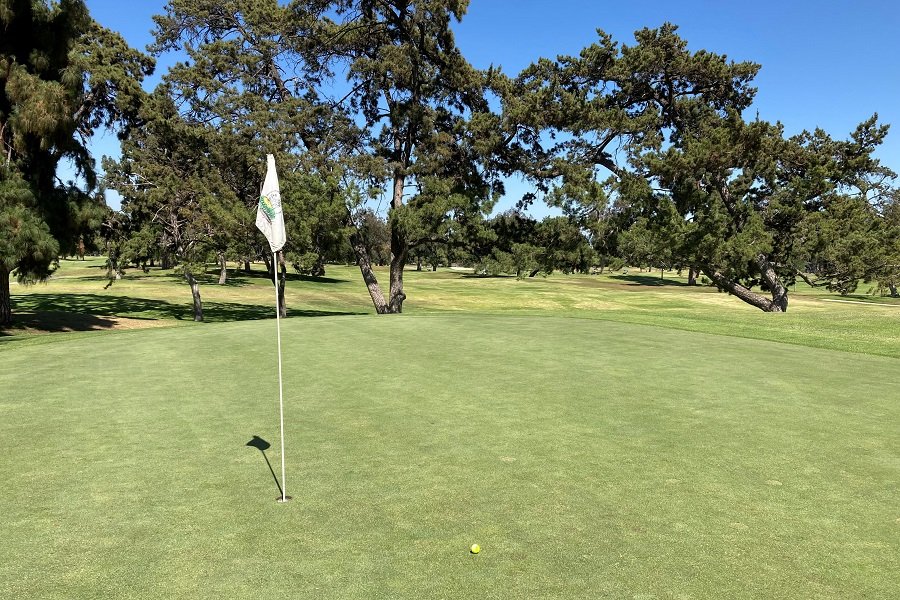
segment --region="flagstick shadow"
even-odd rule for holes
[[[283,496],[283,491],[281,485],[275,472],[265,452],[269,448],[271,447],[271,444],[262,438],[254,435],[251,440],[247,442],[246,446],[257,448],[261,453],[266,463],[276,485],[278,489],[279,496]]]

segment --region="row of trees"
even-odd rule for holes
[[[846,292],[863,279],[876,279],[894,293],[899,252],[895,176],[872,156],[888,130],[873,116],[843,141],[818,130],[788,137],[780,125],[742,118],[752,104],[757,65],[704,51],[691,52],[672,24],[639,31],[628,46],[603,33],[578,55],[538,60],[518,75],[473,68],[455,45],[451,24],[463,17],[468,1],[459,0],[171,0],[157,18],[153,53],[179,51],[185,56],[150,94],[139,87],[153,62],[89,19],[82,2],[38,3],[4,0],[3,27],[24,19],[32,34],[2,39],[0,131],[7,157],[0,190],[0,211],[30,211],[36,227],[46,226],[45,243],[0,248],[0,266],[27,280],[43,276],[80,226],[95,225],[75,208],[97,204],[92,195],[52,181],[58,160],[71,156],[86,176],[89,192],[94,182],[84,137],[98,126],[117,126],[123,134],[122,159],[104,163],[108,185],[123,195],[122,213],[101,219],[111,266],[157,259],[179,267],[194,291],[195,318],[203,319],[196,273],[211,261],[269,259],[252,223],[266,154],[275,154],[280,168],[289,245],[269,271],[290,266],[319,275],[328,259],[349,251],[359,266],[377,313],[401,313],[404,300],[403,269],[411,261],[450,259],[462,252],[487,270],[531,274],[552,269],[584,270],[622,258],[702,272],[720,288],[765,311],[786,311],[789,286],[797,277]],[[514,211],[488,219],[508,176],[521,175],[534,187]],[[520,211],[537,200],[558,208],[563,216],[535,223]],[[383,224],[367,206],[386,195],[388,220]],[[26,94],[12,73],[33,82],[47,97]],[[57,111],[33,120],[29,102]],[[388,263],[389,281],[379,281],[372,264]],[[67,27],[65,36],[37,32],[53,24]]]

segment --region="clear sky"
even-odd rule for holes
[[[747,2],[700,0],[644,0],[637,2],[601,0],[471,0],[467,16],[455,28],[458,46],[475,67],[501,66],[506,73],[515,74],[541,56],[574,55],[597,39],[596,29],[601,28],[619,42],[633,43],[633,31],[645,27],[657,27],[667,20],[678,25],[691,50],[707,49],[738,61],[749,60],[763,65],[756,80],[757,96],[754,108],[762,119],[784,123],[788,135],[820,126],[835,137],[845,138],[858,123],[877,111],[882,122],[893,124],[891,133],[878,155],[888,167],[900,172],[900,0],[762,0]],[[162,11],[163,0],[86,0],[93,15],[102,24],[121,33],[134,46],[142,49],[151,41],[152,15]],[[110,133],[97,140],[94,157],[118,154],[116,137]],[[499,206],[505,208],[522,194],[522,185],[512,180],[507,187],[512,200]],[[156,74],[147,84],[154,85],[170,61],[161,58]],[[117,208],[117,199],[109,198],[110,204]],[[533,212],[539,216],[544,213],[537,207]]]

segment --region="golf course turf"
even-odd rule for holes
[[[0,482],[0,598],[893,598],[900,587],[900,361],[892,358],[639,324],[556,316],[457,312],[380,317],[355,315],[286,319],[283,330],[288,505],[274,502],[279,491],[268,461],[280,479],[274,319],[80,335],[47,343],[11,343],[0,346]],[[272,445],[267,451],[248,444],[256,435]]]

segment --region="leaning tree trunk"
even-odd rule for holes
[[[760,270],[763,279],[771,293],[773,306],[776,308],[770,312],[786,312],[788,305],[788,290],[782,283],[775,272],[773,267],[764,254],[759,254],[756,259],[757,264]]]
[[[184,273],[185,277],[191,288],[193,303],[194,322],[203,322],[203,313],[202,304],[199,287],[199,283],[189,270],[185,268]]]
[[[762,278],[769,287],[772,298],[768,298],[761,294],[755,292],[737,282],[726,277],[716,270],[708,266],[703,267],[703,271],[716,285],[720,289],[727,291],[741,300],[766,312],[782,313],[787,311],[788,299],[787,289],[780,282],[771,265],[764,255],[760,254],[757,258],[757,263],[760,267]]]
[[[354,229],[350,236],[350,243],[356,257],[358,266],[376,310],[377,314],[386,314],[388,311],[388,307],[373,270],[368,252],[357,229]]]
[[[7,326],[11,325],[12,321],[10,282],[9,283],[10,271],[0,265],[0,326]]]

